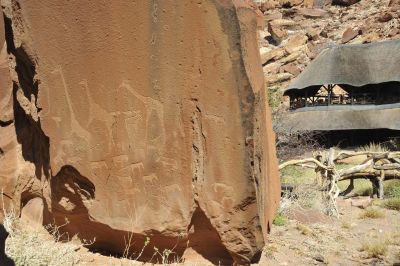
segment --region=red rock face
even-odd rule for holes
[[[199,254],[213,262],[247,264],[256,259],[263,246],[280,194],[274,139],[265,93],[256,36],[257,20],[253,10],[239,1],[116,1],[94,2],[45,0],[39,1],[2,1],[6,24],[6,33],[10,59],[8,63],[14,85],[11,93],[14,111],[10,137],[15,145],[7,152],[8,160],[0,160],[0,169],[7,163],[16,166],[1,177],[11,186],[10,196],[18,209],[29,205],[29,200],[40,198],[43,202],[43,223],[65,224],[66,217],[69,222],[63,229],[71,235],[78,234],[81,239],[96,239],[92,249],[121,254],[125,248],[127,239],[132,235],[131,252],[142,250],[146,237],[151,240],[140,259],[147,260],[153,255],[155,246],[160,250],[173,249],[177,257]]]
[[[17,168],[16,163],[17,160],[16,155],[16,144],[17,144],[13,120],[13,100],[11,79],[9,71],[7,48],[5,42],[5,36],[3,19],[0,19],[0,182],[3,195],[2,198],[5,202],[5,205],[9,205],[11,199],[15,189],[16,185],[15,179],[11,178],[11,175],[15,173]],[[0,210],[0,220],[2,220],[3,210]],[[0,209],[2,209],[3,205],[2,203]]]

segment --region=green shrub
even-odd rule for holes
[[[354,188],[352,192],[353,196],[371,196],[372,194],[373,189],[372,184],[369,179],[358,179],[354,180]],[[338,185],[341,190],[342,191],[346,190],[350,183],[350,180],[344,180],[338,182]]]
[[[286,183],[294,185],[303,184],[312,184],[315,182],[316,174],[314,170],[315,169],[305,168],[300,166],[290,165],[280,170],[281,176],[281,181],[282,183]]]
[[[272,111],[275,112],[280,106],[283,100],[283,93],[278,86],[274,86],[276,87],[271,87],[267,88],[268,103]]]
[[[400,198],[391,198],[384,200],[383,205],[385,208],[389,209],[396,210],[400,211]]]
[[[287,223],[287,219],[283,216],[279,214],[277,214],[274,219],[273,222],[273,224],[279,226],[283,226]]]
[[[400,180],[389,180],[384,182],[384,191],[385,197],[394,198],[400,198]]]

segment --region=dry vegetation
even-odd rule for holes
[[[365,240],[362,244],[360,251],[365,251],[367,254],[369,259],[370,258],[376,258],[383,257],[387,254],[388,250],[388,244],[386,240],[378,240],[374,239],[372,240]]]
[[[60,232],[61,226],[48,225],[44,228],[31,226],[16,216],[14,211],[4,213],[4,219],[3,224],[9,235],[6,241],[6,247],[5,252],[9,260],[13,262],[15,266],[66,266],[95,265],[124,266],[147,265],[192,265],[183,263],[180,259],[175,258],[173,250],[166,249],[162,250],[154,247],[154,252],[153,259],[158,263],[146,263],[138,261],[144,249],[148,244],[150,239],[146,240],[140,253],[136,254],[128,252],[130,246],[127,241],[125,253],[120,257],[109,257],[90,252],[86,247],[91,245],[94,241],[79,240],[75,238],[65,241],[63,236]],[[0,260],[0,266],[4,262]]]
[[[400,180],[388,180],[383,182],[384,199],[373,198],[374,186],[368,178],[354,180],[353,186],[347,197],[339,196],[340,202],[338,206],[339,217],[335,218],[329,218],[323,214],[328,206],[321,190],[321,186],[316,183],[316,171],[303,163],[302,165],[291,165],[281,169],[281,181],[291,188],[282,196],[280,208],[276,217],[269,242],[264,251],[265,255],[262,265],[310,265],[317,264],[340,265],[358,265],[362,264],[389,265],[400,262]],[[386,149],[375,143],[361,148],[364,151],[384,152]],[[337,164],[337,169],[342,170],[354,167],[358,163],[351,161]],[[338,181],[340,191],[346,190],[350,184],[349,180]]]
[[[313,231],[306,225],[305,225],[301,223],[299,223],[296,228],[304,235],[311,235]]]
[[[49,228],[51,233],[50,235],[43,231],[34,229],[21,222],[14,214],[14,212],[10,212],[5,214],[4,223],[4,228],[8,231],[9,235],[6,241],[6,253],[14,262],[16,266],[35,265],[47,265],[52,266],[77,265],[80,259],[78,254],[76,251],[80,249],[81,246],[70,242],[66,243],[59,242],[61,235],[59,232],[59,227],[55,227]]]
[[[369,207],[363,211],[359,216],[360,219],[376,219],[383,218],[385,217],[385,213],[381,210],[375,207]]]

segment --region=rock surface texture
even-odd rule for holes
[[[20,212],[42,214],[42,223],[67,224],[61,229],[82,239],[96,239],[91,248],[98,251],[121,254],[127,248],[136,254],[144,247],[147,236],[150,240],[139,259],[147,261],[153,255],[156,246],[161,254],[164,249],[172,250],[177,257],[201,256],[212,262],[247,264],[258,259],[280,195],[274,139],[266,97],[256,34],[257,20],[254,10],[239,0],[177,1],[173,0],[135,1],[96,1],[92,2],[51,0],[36,1],[1,0],[4,18],[7,49],[3,49],[0,58],[0,149],[0,179],[6,196]]]

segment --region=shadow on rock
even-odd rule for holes
[[[187,244],[187,237],[166,236],[161,232],[156,231],[146,232],[146,234],[138,233],[115,229],[91,216],[87,207],[91,202],[95,200],[96,192],[95,185],[86,177],[81,174],[77,169],[70,165],[64,165],[57,174],[50,179],[51,191],[51,212],[44,215],[45,219],[43,224],[54,224],[61,227],[59,229],[65,241],[76,235],[82,240],[84,239],[90,242],[95,242],[87,248],[93,252],[100,253],[104,255],[120,257],[122,256],[142,261],[150,261],[154,262],[161,261],[159,254],[155,250],[156,247],[161,253],[165,250],[172,250],[170,260],[179,260],[182,256]],[[140,257],[137,256],[141,253]]]
[[[9,234],[8,233],[2,224],[0,224],[0,265],[7,266],[13,266],[15,265],[14,261],[5,254],[5,243],[7,238]]]

